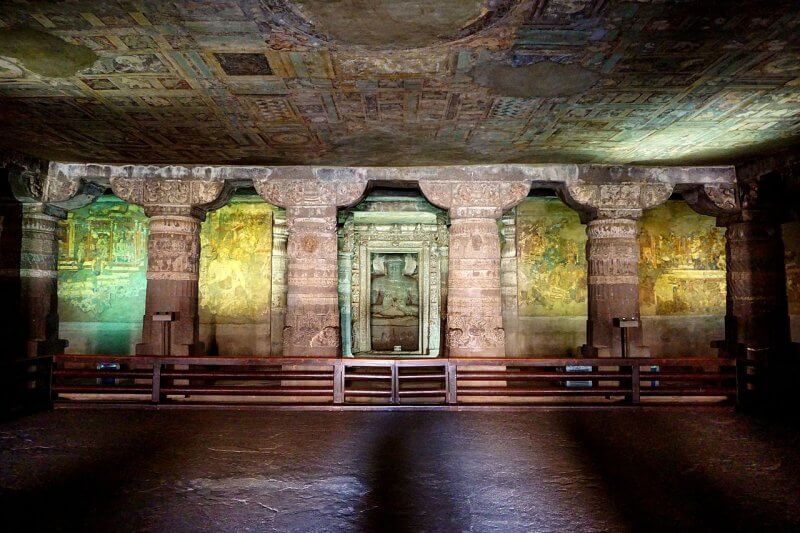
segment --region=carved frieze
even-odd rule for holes
[[[589,183],[578,181],[567,181],[561,186],[559,193],[562,199],[570,206],[579,211],[584,222],[597,218],[639,218],[643,210],[654,207],[668,200],[673,190],[673,184],[665,182],[632,182],[610,183]]]
[[[736,186],[732,184],[705,184],[690,189],[683,192],[683,198],[691,208],[699,214],[711,216],[728,216],[736,214],[740,211],[740,205]]]
[[[338,179],[292,178],[273,178],[275,179],[254,180],[253,184],[257,192],[268,202],[281,207],[302,206],[330,206],[343,207],[354,205],[363,196],[367,180],[342,178]]]
[[[491,218],[499,218],[505,210],[509,209],[523,200],[530,190],[530,180],[519,179],[509,180],[490,180],[476,181],[441,179],[431,179],[419,180],[420,188],[427,199],[435,205],[448,210],[451,218],[466,218],[470,217]]]

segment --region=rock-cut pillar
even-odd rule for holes
[[[575,180],[566,182],[558,193],[566,203],[577,210],[586,226],[587,240],[586,244],[588,293],[586,343],[580,350],[586,357],[620,357],[622,353],[622,332],[613,319],[633,319],[638,326],[626,328],[628,356],[648,356],[649,352],[642,342],[643,335],[639,310],[639,288],[638,265],[639,260],[638,221],[643,211],[665,202],[672,192],[672,184],[656,182],[600,183]]]
[[[621,357],[621,329],[614,326],[613,319],[619,317],[632,317],[640,320],[638,265],[639,258],[638,223],[637,219],[615,218],[589,220],[586,226],[587,240],[586,246],[588,297],[587,322],[587,341],[584,352],[588,356]],[[627,341],[634,355],[642,355],[642,327],[627,328]]]
[[[149,220],[147,286],[141,343],[136,346],[136,355],[158,355],[187,356],[203,354],[204,346],[199,340],[198,291],[200,247],[200,226],[208,210],[219,206],[227,200],[229,190],[223,181],[181,179],[141,178],[137,179],[111,178],[113,192],[125,201],[143,206]]]
[[[362,196],[366,187],[366,181],[362,179],[325,179],[313,177],[298,177],[290,175],[254,181],[255,188],[265,200],[286,209],[287,247],[287,279],[285,319],[283,333],[283,356],[334,357],[340,355],[340,326],[338,296],[337,208],[355,204]]]
[[[19,329],[11,333],[17,339],[8,344],[15,344],[21,341],[26,356],[61,354],[69,343],[59,337],[58,292],[57,274],[60,227],[60,220],[66,217],[68,210],[84,206],[95,200],[103,191],[102,187],[77,178],[69,178],[56,171],[53,165],[48,168],[41,162],[25,158],[9,168],[9,182],[14,195],[22,205],[19,268],[19,315],[13,322]],[[12,275],[16,272],[4,272],[4,275]]]
[[[501,247],[498,221],[504,210],[512,207],[528,196],[530,181],[508,181],[494,180],[476,181],[437,179],[420,180],[420,188],[428,200],[438,206],[448,210],[450,221],[446,341],[450,357],[505,357],[505,332],[503,324],[500,271],[501,261]]]
[[[759,349],[770,349],[778,352],[787,347],[790,341],[790,328],[787,297],[784,248],[781,224],[785,215],[782,193],[783,188],[777,176],[767,175],[759,179],[745,181],[740,184],[741,210],[738,214],[719,217],[719,224],[725,226],[727,279],[726,344],[729,353],[733,353],[737,346]]]

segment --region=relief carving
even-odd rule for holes
[[[584,221],[596,218],[639,218],[643,210],[649,209],[667,201],[672,193],[673,185],[668,183],[656,182],[598,183],[588,183],[577,181],[568,181],[562,185],[559,194],[564,202],[573,208],[579,211]]]
[[[505,356],[505,333],[503,328],[500,274],[501,250],[498,220],[504,211],[523,201],[530,189],[530,182],[525,180],[501,180],[467,181],[424,179],[419,182],[421,190],[429,201],[449,211],[451,222],[449,239],[447,341],[451,356],[478,356],[501,357]]]

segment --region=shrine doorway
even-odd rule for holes
[[[442,352],[442,322],[445,302],[448,240],[445,212],[429,204],[419,193],[408,191],[378,191],[373,192],[359,205],[340,214],[339,291],[343,357],[438,357]]]

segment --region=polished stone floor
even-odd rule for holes
[[[309,412],[181,410],[64,410],[39,414],[0,424],[0,518],[4,530],[187,531],[712,531],[798,530],[800,526],[800,430],[794,423],[757,420],[722,408],[573,409],[508,412]]]

